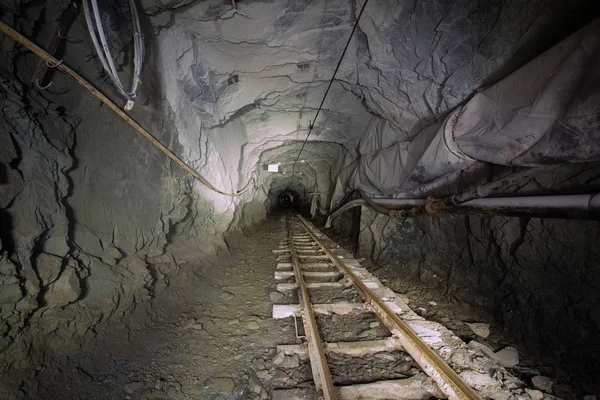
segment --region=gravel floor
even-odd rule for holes
[[[37,375],[37,394],[23,393],[21,398],[44,399],[58,398],[63,399],[221,399],[264,398],[275,384],[285,387],[298,384],[286,374],[281,375],[271,362],[276,354],[276,344],[301,343],[296,338],[293,319],[275,320],[271,318],[273,293],[277,284],[273,277],[277,256],[270,253],[285,232],[281,218],[272,218],[248,232],[240,248],[222,256],[220,264],[201,268],[197,278],[173,283],[153,299],[119,321],[98,329],[94,338],[77,354],[60,354],[60,348],[52,357],[55,361],[52,368],[42,368]],[[255,370],[263,377],[263,382],[256,377]]]

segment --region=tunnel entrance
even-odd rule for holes
[[[299,210],[300,206],[302,200],[300,194],[296,191],[290,188],[286,188],[276,193],[275,201],[272,201],[272,211],[282,211],[294,209]]]
[[[294,195],[291,193],[287,192],[283,192],[279,194],[278,199],[279,206],[282,208],[290,208],[293,206],[294,200]]]

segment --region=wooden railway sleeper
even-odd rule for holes
[[[419,338],[417,334],[388,307],[383,300],[378,298],[342,260],[343,257],[338,256],[319,239],[302,217],[297,216],[305,230],[320,247],[332,262],[352,283],[368,305],[401,343],[404,348],[430,377],[436,382],[441,390],[452,400],[456,399],[465,400],[481,400],[480,396],[461,378],[450,367],[444,360]]]

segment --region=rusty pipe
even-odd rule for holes
[[[581,194],[577,195],[555,195],[483,198],[466,201],[462,203],[433,210],[448,213],[474,213],[492,215],[543,217],[578,219],[600,219],[600,194]],[[368,203],[365,199],[352,200],[330,215],[330,217],[336,216],[350,208],[360,206],[369,206],[374,203],[378,208],[370,207],[378,211],[382,208],[387,209],[383,213],[391,217],[407,217],[421,215],[414,209],[424,209],[427,199],[376,199],[370,198]],[[435,200],[434,204],[444,203],[442,200]]]

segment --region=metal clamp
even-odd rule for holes
[[[440,200],[436,201],[434,197],[431,196],[426,199],[424,207],[426,213],[433,217],[434,216],[440,211],[446,208],[446,206],[444,202]]]

